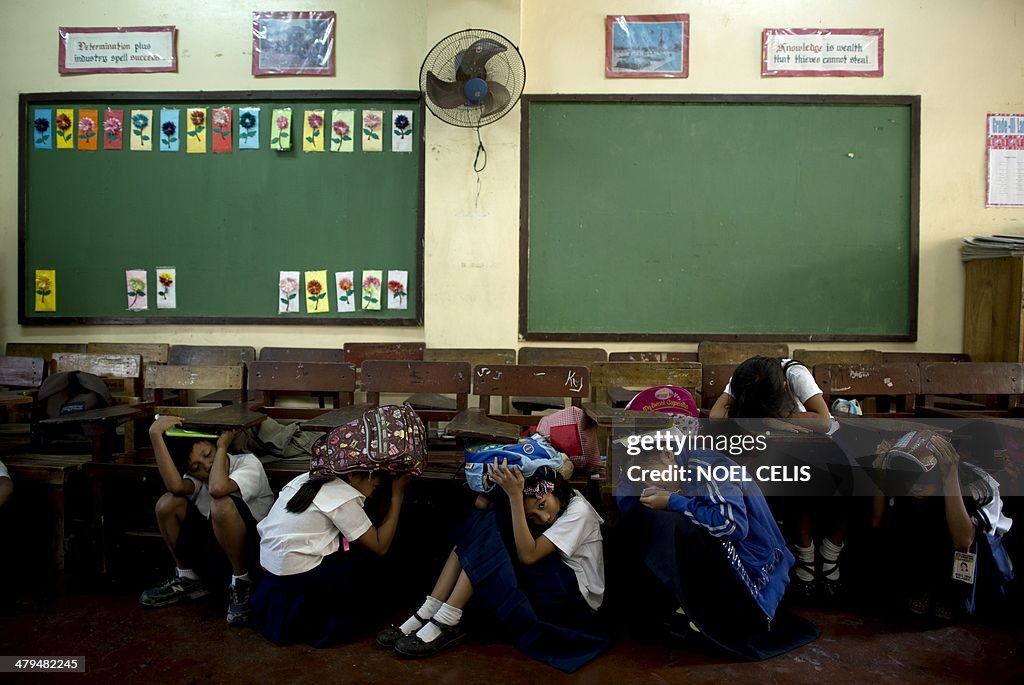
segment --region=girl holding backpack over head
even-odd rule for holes
[[[287,483],[267,517],[260,524],[260,560],[265,572],[252,598],[253,624],[270,640],[279,644],[303,642],[319,647],[356,637],[375,620],[370,594],[364,590],[369,587],[377,566],[374,559],[387,553],[394,538],[406,489],[413,474],[421,473],[425,460],[425,429],[411,407],[385,406],[367,412],[361,419],[334,429],[314,443],[310,471]],[[375,527],[364,510],[364,503],[382,483],[382,472],[392,477],[390,505],[380,525]]]
[[[810,370],[798,361],[758,356],[747,359],[736,367],[728,384],[708,414],[711,419],[764,419],[766,428],[797,432],[811,432],[832,435],[839,428],[827,406]],[[838,594],[840,586],[840,555],[843,549],[848,515],[846,497],[801,497],[787,505],[796,505],[797,539],[792,549],[796,558],[793,588],[804,598],[809,599],[819,593],[830,599]],[[814,454],[806,461],[816,469],[818,483],[835,482],[818,461],[825,461],[825,455]],[[814,528],[824,519],[826,527],[815,557]]]
[[[610,644],[596,613],[604,598],[604,565],[600,516],[584,497],[550,467],[539,467],[526,479],[519,467],[509,467],[507,459],[495,460],[487,466],[486,476],[506,494],[493,509],[484,495],[477,497],[477,508],[455,535],[455,545],[430,594],[409,619],[378,634],[377,643],[407,657],[429,656],[464,639],[463,611],[474,596],[496,622],[514,639],[516,646],[530,656],[567,672],[574,671],[601,653]]]

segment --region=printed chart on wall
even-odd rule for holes
[[[986,147],[988,160],[986,207],[1024,207],[1024,114],[988,114]]]
[[[21,95],[19,321],[24,324],[117,323],[265,323],[422,325],[423,307],[423,106],[418,92],[320,92],[312,93],[42,93]]]

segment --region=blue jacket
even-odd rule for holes
[[[681,490],[669,497],[668,509],[686,517],[721,541],[733,572],[768,618],[773,618],[789,581],[789,573],[795,561],[756,482],[750,481],[693,481],[681,483]],[[677,459],[679,464],[695,473],[698,465],[709,469],[717,465],[736,466],[734,462],[716,451],[696,450],[682,453]],[[619,497],[620,509],[627,511],[638,504],[637,497]]]

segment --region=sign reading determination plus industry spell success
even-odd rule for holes
[[[58,31],[59,40],[58,71],[62,74],[164,72],[177,72],[175,26],[145,27],[60,27]]]

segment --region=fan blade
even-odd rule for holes
[[[462,53],[458,63],[457,76],[460,81],[475,77],[486,77],[486,62],[494,56],[506,51],[507,47],[492,39],[481,39],[472,44]]]
[[[488,92],[484,100],[484,109],[482,117],[485,117],[502,110],[506,107],[511,99],[509,91],[500,83],[493,81],[487,81],[488,88]]]
[[[451,82],[442,80],[429,71],[427,71],[426,92],[431,101],[443,109],[452,109],[460,106],[464,104],[466,100],[461,83]]]

